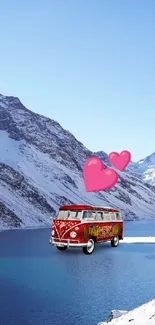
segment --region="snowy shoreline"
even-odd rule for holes
[[[152,300],[130,311],[119,317],[115,318],[108,323],[108,324],[113,325],[117,324],[118,325],[129,325],[130,321],[132,325],[155,325],[155,299]],[[107,321],[103,322],[101,322],[96,325],[106,325],[107,323]]]
[[[136,236],[134,237],[124,237],[124,239],[120,241],[120,244],[147,244],[145,243],[155,244],[155,236],[140,237],[142,236],[136,237]]]

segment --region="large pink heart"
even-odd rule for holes
[[[91,157],[93,158],[88,159],[84,165],[83,174],[85,187],[87,192],[94,192],[101,191],[109,189],[114,186],[117,182],[118,180],[118,176],[116,172],[113,169],[109,168],[104,169],[104,165],[100,159],[95,157]]]
[[[108,159],[111,164],[112,165],[119,170],[122,171],[126,168],[129,163],[131,159],[131,155],[129,151],[125,150],[123,151],[119,154],[115,152],[110,153],[108,157]]]

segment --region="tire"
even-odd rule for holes
[[[116,236],[111,240],[111,246],[113,247],[117,247],[119,244],[119,238],[120,237]]]
[[[95,243],[94,239],[91,238],[91,240],[90,238],[87,244],[87,246],[83,247],[83,250],[84,254],[89,255],[93,253],[95,248]]]
[[[57,249],[61,251],[65,251],[67,248],[67,246],[63,246],[63,247],[56,246]]]

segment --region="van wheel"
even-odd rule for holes
[[[119,244],[119,238],[120,237],[116,236],[111,240],[111,246],[113,247],[117,247]]]
[[[65,251],[67,248],[67,246],[63,246],[63,247],[56,246],[57,249],[61,251]]]
[[[87,255],[88,255],[92,254],[95,248],[95,243],[94,239],[89,239],[88,244],[87,242],[87,246],[83,247],[83,252]]]

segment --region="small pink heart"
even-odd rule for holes
[[[129,151],[123,150],[125,151],[123,151],[119,154],[115,152],[110,153],[108,157],[108,159],[111,164],[112,165],[119,170],[122,171],[126,168],[129,163],[131,159],[131,155]]]
[[[84,165],[83,174],[85,187],[87,192],[94,192],[101,191],[109,189],[114,186],[117,182],[118,180],[118,176],[116,172],[113,169],[109,168],[104,169],[104,165],[100,159],[95,157],[91,157],[93,158],[88,159]]]

